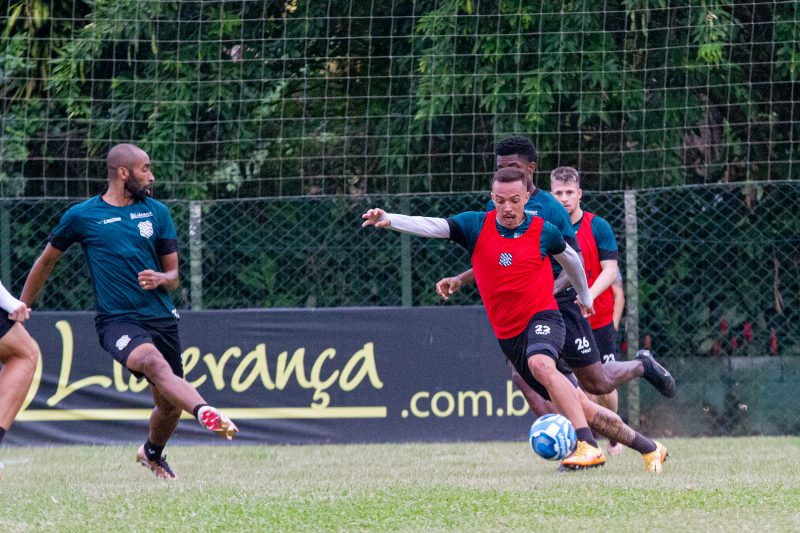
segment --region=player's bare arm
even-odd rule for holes
[[[53,268],[64,253],[48,243],[42,253],[36,260],[25,282],[20,299],[30,307],[36,299],[47,280]]]
[[[619,274],[612,285],[614,297],[613,318],[614,328],[618,331],[625,306],[625,297],[621,278]]]
[[[568,244],[563,253],[552,255],[567,273],[572,286],[575,288],[577,295],[577,301],[585,317],[594,314],[593,305],[593,298],[590,293],[583,265],[579,255]]]
[[[445,300],[447,300],[449,295],[451,295],[458,291],[462,286],[474,283],[475,280],[472,268],[456,276],[441,278],[436,285],[436,292]]]
[[[145,290],[153,290],[161,287],[164,291],[170,292],[178,288],[179,284],[178,253],[171,253],[160,257],[160,261],[163,271],[159,272],[149,269],[139,272],[138,277],[139,285]]]
[[[612,286],[618,274],[618,262],[615,258],[610,260],[600,260],[601,272],[590,288],[590,292],[593,298],[596,298],[606,290]]]

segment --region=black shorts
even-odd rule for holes
[[[163,356],[176,376],[183,377],[183,369],[182,358],[177,319],[167,319],[132,322],[124,320],[115,321],[113,320],[96,324],[96,328],[101,346],[126,368],[127,358],[134,349],[144,344],[153,344]],[[131,370],[132,374],[139,378],[143,377],[143,374]]]
[[[601,355],[603,364],[604,364],[616,361],[616,357],[618,356],[617,337],[617,333],[612,320],[608,325],[593,330],[593,334],[599,351]]]
[[[0,309],[0,339],[7,334],[16,322],[8,318],[8,313],[4,310]]]
[[[546,310],[538,313],[533,316],[523,332],[516,336],[508,339],[498,339],[501,348],[508,360],[528,385],[544,398],[549,400],[550,397],[545,387],[535,380],[528,366],[527,362],[529,357],[536,354],[544,354],[550,356],[554,361],[558,361],[560,351],[564,341],[564,325],[559,312],[554,310]]]
[[[556,298],[565,328],[565,341],[561,355],[567,364],[572,368],[582,368],[601,361],[600,353],[594,338],[591,327],[587,319],[583,317],[579,306],[575,303],[576,295],[574,289],[570,288],[559,293]]]

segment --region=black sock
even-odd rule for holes
[[[657,446],[652,440],[645,437],[638,432],[635,432],[635,436],[633,441],[629,447],[633,449],[642,454],[650,453],[656,450]]]
[[[0,427],[0,441],[1,443],[7,431],[5,428]]]
[[[161,456],[165,445],[158,445],[154,444],[148,439],[144,446],[144,451],[146,456],[148,460],[153,461],[157,461]]]
[[[210,404],[202,403],[197,405],[193,408],[192,413],[194,417],[199,419],[198,417],[198,413],[201,408],[204,407],[208,406]]]
[[[578,441],[585,441],[593,447],[597,447],[597,443],[592,434],[592,430],[588,427],[576,428],[576,436]]]

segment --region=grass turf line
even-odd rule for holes
[[[536,457],[526,443],[478,443],[294,446],[171,446],[166,450],[169,461],[181,479],[172,483],[156,479],[144,468],[134,464],[136,446],[101,447],[1,448],[0,460],[7,463],[0,485],[0,531],[283,531],[330,530],[528,530],[543,526],[560,532],[574,528],[625,531],[748,530],[779,531],[800,530],[800,437],[751,438],[665,439],[670,455],[663,476],[646,475],[640,456],[629,449],[602,468],[578,473],[555,473],[557,464]]]

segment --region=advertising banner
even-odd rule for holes
[[[236,422],[240,430],[236,443],[319,443],[486,440],[525,440],[532,417],[520,393],[513,388],[505,361],[482,307],[441,307],[417,308],[363,308],[196,311],[184,311],[180,321],[185,377],[209,403],[221,409]],[[132,376],[101,349],[95,332],[93,312],[43,312],[34,314],[26,326],[40,347],[40,361],[27,401],[5,441],[14,445],[95,444],[142,441],[146,437],[148,417],[153,406],[149,384]],[[178,426],[175,441],[212,444],[218,440],[187,414]]]

